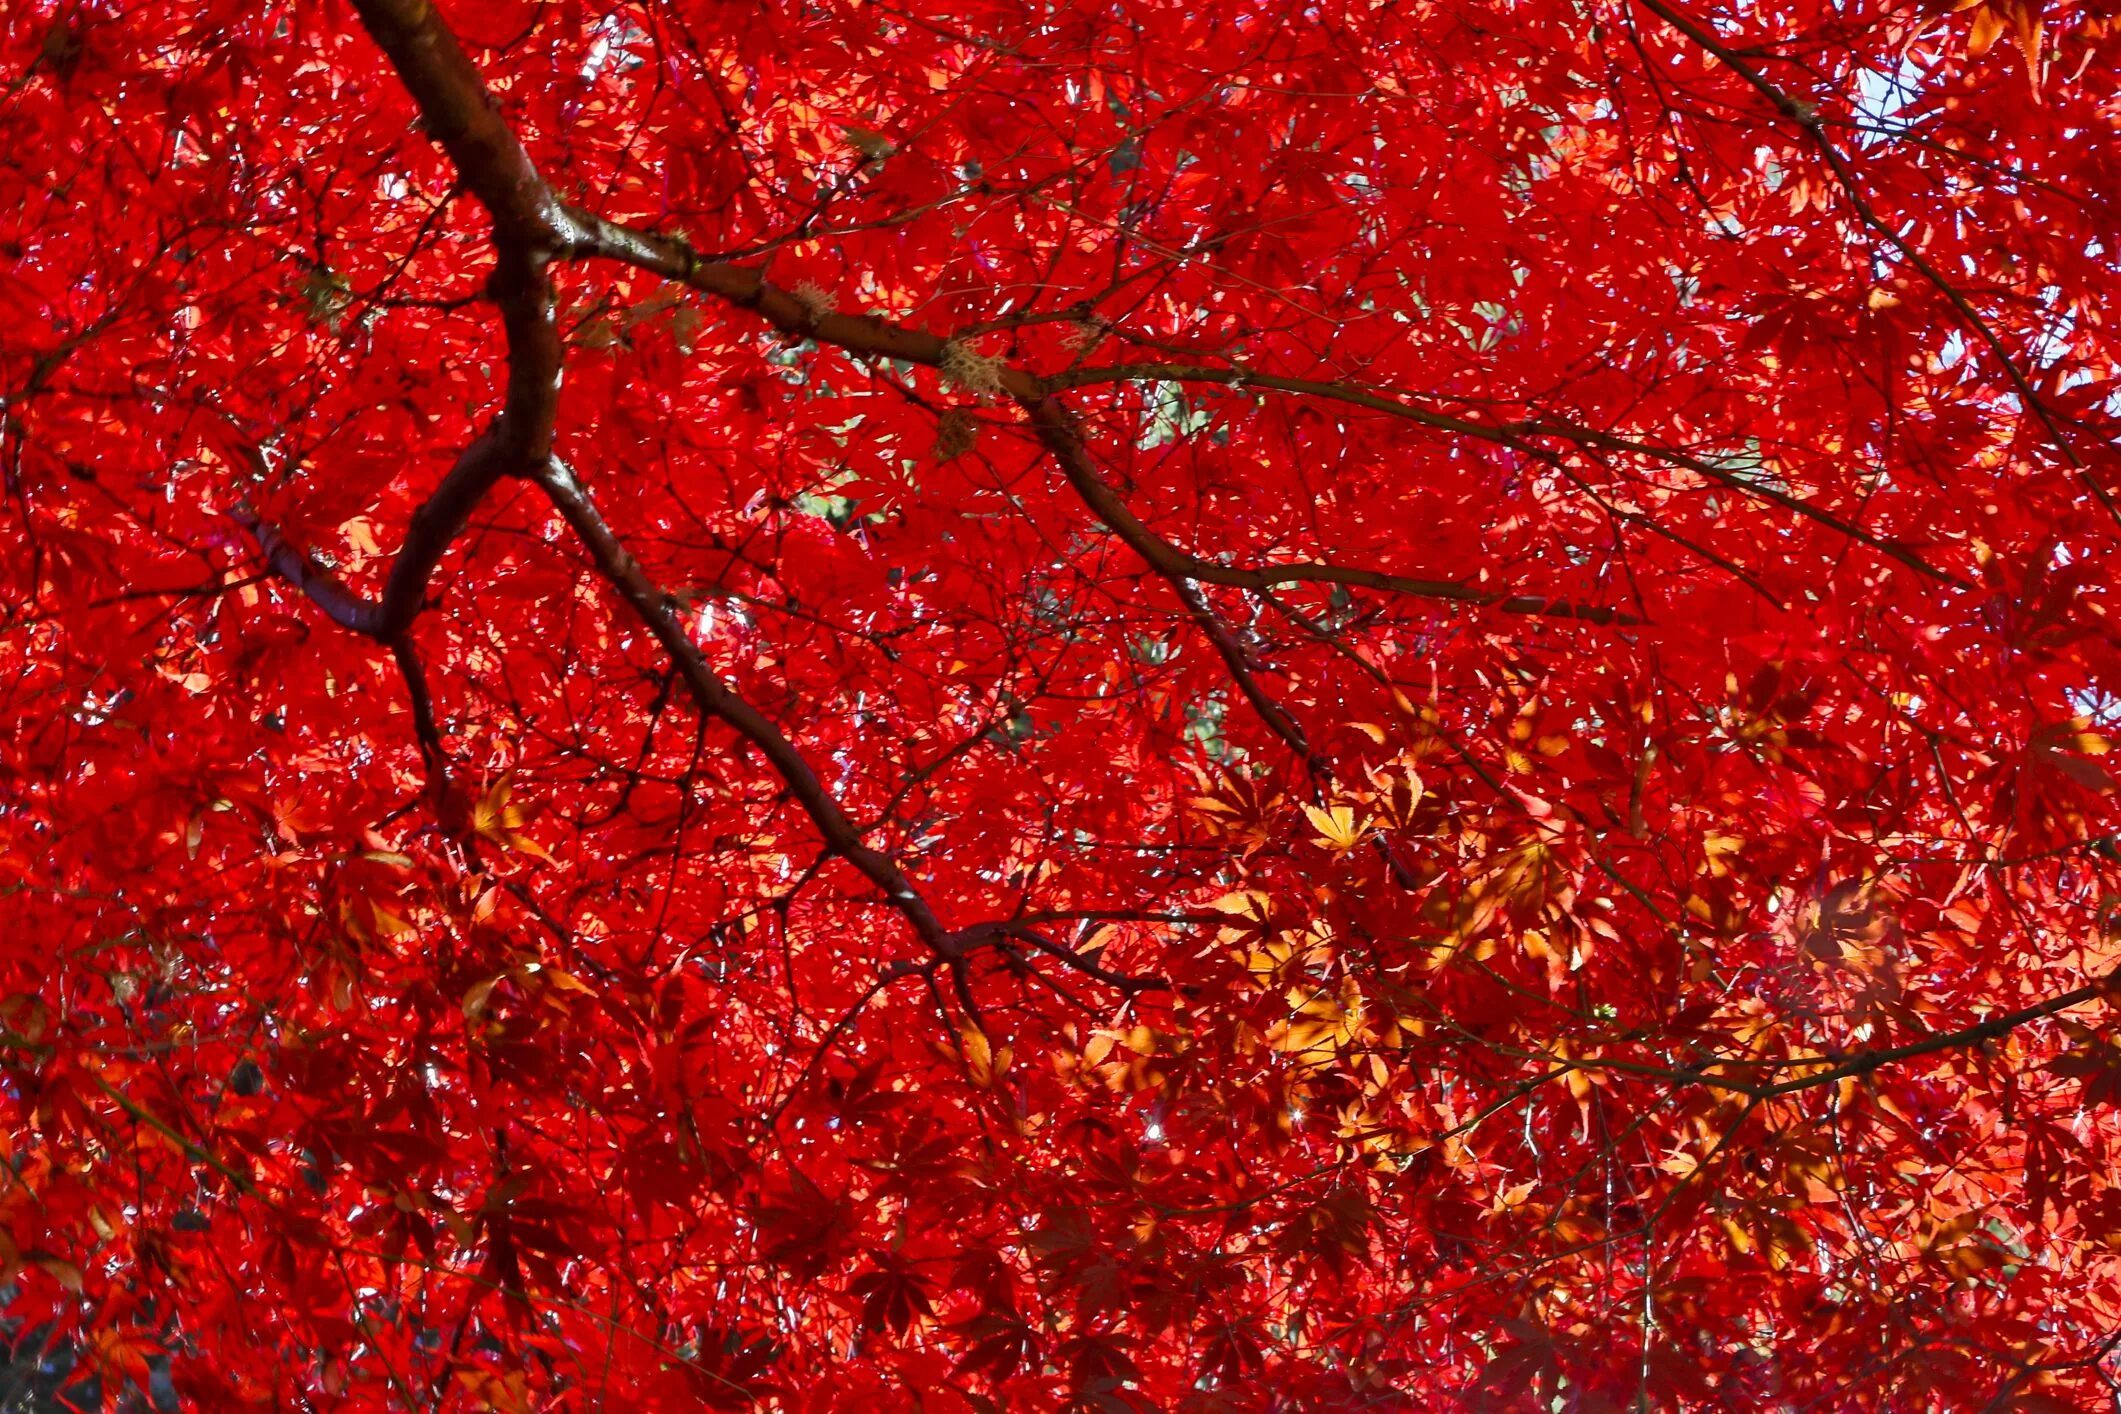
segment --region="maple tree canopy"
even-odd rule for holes
[[[2111,1399],[2121,1347],[2121,849],[2115,845],[2121,358],[2121,13],[2111,1],[1629,0],[1078,0],[18,2],[0,15],[0,1345],[74,1405],[213,1409],[1000,1408],[2086,1409]]]

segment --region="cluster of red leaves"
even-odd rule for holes
[[[0,1293],[8,1341],[66,1355],[77,1401],[235,1408],[915,1407],[2080,1408],[2107,1397],[2121,1314],[2121,1036],[2104,997],[2121,952],[2112,581],[2121,547],[2121,344],[2103,321],[2121,282],[2121,27],[2108,0],[1680,6],[1677,0],[719,2],[22,0],[0,17]]]

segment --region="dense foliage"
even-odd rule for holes
[[[2065,1409],[2105,1407],[2121,1323],[2121,1051],[2115,567],[2121,560],[2121,343],[2105,322],[2121,279],[2121,13],[2110,0],[1761,0],[1030,0],[363,0],[261,4],[13,0],[0,10],[0,1317],[80,1403],[231,1408],[1402,1408]]]

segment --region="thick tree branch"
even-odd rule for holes
[[[1069,414],[1037,378],[1010,367],[1001,374],[1001,387],[1019,401],[1039,438],[1089,509],[1172,585],[1186,611],[1222,657],[1238,689],[1276,737],[1295,751],[1315,778],[1330,774],[1300,725],[1260,683],[1250,654],[1199,591],[1202,581],[1262,591],[1276,584],[1303,581],[1361,584],[1430,597],[1511,608],[1521,612],[1576,612],[1585,618],[1617,618],[1610,611],[1553,609],[1543,600],[1483,593],[1468,586],[1314,565],[1248,571],[1217,565],[1177,549],[1148,529],[1096,471]],[[687,245],[584,215],[580,222],[593,232],[587,250],[635,265],[752,310],[786,334],[827,343],[860,354],[940,367],[948,341],[870,317],[818,312],[752,270],[700,259]]]
[[[1002,933],[1029,943],[1038,950],[1057,959],[1065,966],[1130,995],[1151,991],[1177,990],[1168,979],[1158,976],[1136,976],[1120,973],[1104,967],[1097,960],[1049,938],[1035,928],[1021,922],[999,925]]]
[[[1053,391],[1101,382],[1160,380],[1267,389],[1363,406],[1443,431],[1536,454],[1538,438],[1635,455],[1679,467],[1829,528],[1938,582],[1969,587],[1903,544],[1874,535],[1820,506],[1682,452],[1550,419],[1491,424],[1422,409],[1390,396],[1338,384],[1211,366],[1149,363],[1085,369],[1044,378],[1009,365],[998,372],[1000,390],[1028,407],[1040,406]],[[577,212],[571,218],[587,235],[575,250],[619,260],[752,310],[786,335],[835,346],[852,354],[941,367],[950,341],[871,316],[819,313],[752,269],[700,258],[688,245]],[[1460,583],[1390,575],[1368,570],[1316,564],[1249,569],[1212,565],[1164,543],[1162,553],[1205,565],[1224,577],[1210,581],[1250,588],[1305,580],[1351,584],[1523,613],[1548,614],[1608,622],[1620,617],[1610,611],[1565,605],[1542,597],[1485,591]],[[1155,538],[1109,489],[1091,509],[1140,550],[1136,536]],[[1132,526],[1125,530],[1111,518],[1115,508]]]
[[[273,572],[301,592],[343,628],[372,637],[382,638],[382,605],[350,589],[308,553],[287,541],[276,528],[261,521],[247,503],[241,503],[228,513],[254,537]]]
[[[1329,762],[1315,749],[1299,721],[1260,683],[1256,663],[1236,634],[1216,613],[1198,585],[1203,576],[1190,572],[1196,564],[1211,570],[1221,568],[1180,553],[1142,526],[1099,476],[1067,410],[1051,397],[1040,397],[1023,402],[1039,438],[1085,501],[1103,518],[1102,504],[1115,509],[1124,519],[1106,521],[1171,585],[1187,612],[1215,648],[1237,688],[1270,731],[1297,755],[1317,786],[1333,778]],[[1395,883],[1412,891],[1419,881],[1381,835],[1373,844]],[[1270,581],[1246,585],[1271,602]],[[1132,524],[1134,534],[1122,527]]]
[[[581,541],[598,571],[658,640],[702,713],[724,724],[757,748],[817,828],[828,851],[848,863],[884,893],[889,904],[904,917],[939,961],[957,965],[980,948],[997,946],[1008,938],[1020,938],[1078,971],[1131,993],[1169,988],[1164,979],[1120,974],[1041,936],[1025,923],[987,923],[953,932],[947,928],[898,863],[866,843],[862,832],[841,808],[797,747],[774,723],[716,674],[676,613],[671,596],[655,582],[614,533],[577,477],[556,458],[536,478]]]
[[[575,220],[592,234],[584,249],[661,275],[755,312],[782,333],[833,346],[854,354],[940,368],[950,341],[874,317],[816,312],[790,292],[768,282],[756,270],[698,258],[686,245],[576,212]],[[1363,568],[1316,563],[1247,568],[1221,565],[1178,549],[1148,529],[1115,492],[1092,473],[1086,480],[1064,466],[1075,490],[1098,517],[1159,568],[1199,581],[1255,590],[1289,582],[1337,583],[1510,612],[1579,618],[1595,622],[1625,621],[1625,616],[1608,609],[1567,604],[1539,596],[1490,591],[1464,583],[1390,574]],[[1009,366],[1000,373],[1000,389],[1029,409],[1052,405],[1047,395],[1063,385]],[[1209,369],[1209,381],[1228,386],[1232,380],[1228,373]],[[1295,385],[1302,380],[1260,380],[1260,386]]]
[[[2019,1028],[2112,994],[2115,979],[2107,978],[1956,1031],[1935,1034],[1899,1046],[1838,1056],[1829,1054],[1797,1058],[1779,1063],[1784,1068],[1823,1064],[1829,1069],[1763,1086],[1761,1096],[1770,1097],[1840,1081],[1846,1078],[1868,1074],[1888,1065],[1934,1053],[1982,1044],[2002,1037]]]
[[[2032,1023],[2114,994],[2117,979],[2109,977],[1954,1031],[1936,1033],[1896,1046],[1867,1051],[1817,1054],[1766,1060],[1735,1058],[1710,1062],[1716,1064],[1781,1072],[1816,1066],[1825,1068],[1777,1081],[1744,1079],[1712,1073],[1698,1064],[1687,1069],[1601,1057],[1560,1058],[1541,1052],[1508,1052],[1522,1058],[1556,1065],[1548,1079],[1575,1071],[1625,1074],[1739,1095],[1757,1102],[1832,1084],[1930,1054],[1982,1045]]]
[[[501,410],[488,430],[465,448],[432,495],[416,511],[379,600],[365,600],[322,572],[309,558],[252,516],[244,517],[274,566],[341,625],[393,644],[420,612],[433,572],[488,491],[502,476],[527,474],[550,455],[562,353],[547,267],[583,237],[502,118],[470,61],[431,5],[421,0],[357,0],[356,11],[417,102],[425,128],[456,165],[461,180],[492,218],[495,262],[486,293],[499,310],[507,345],[506,383]]]
[[[408,637],[438,565],[495,483],[505,475],[523,475],[550,457],[563,357],[548,266],[581,236],[496,109],[474,67],[426,0],[356,0],[356,11],[415,99],[427,130],[456,166],[460,179],[492,218],[495,261],[485,292],[499,311],[508,351],[502,407],[489,428],[464,449],[431,495],[413,514],[381,595],[371,600],[348,587],[244,505],[234,515],[255,537],[274,570],[306,595],[336,623],[391,647],[411,697],[418,743],[438,802],[449,777],[423,669]]]
[[[548,267],[554,258],[587,248],[618,255],[754,309],[789,331],[818,323],[805,306],[751,272],[700,263],[683,248],[576,214],[557,199],[497,109],[478,72],[431,4],[421,0],[356,0],[356,11],[415,99],[428,131],[454,162],[462,182],[492,217],[497,260],[487,292],[500,311],[508,346],[505,403],[489,430],[467,447],[433,494],[412,516],[403,547],[378,600],[356,594],[245,507],[238,516],[255,535],[274,568],[342,626],[389,644],[411,693],[416,732],[432,781],[446,781],[446,763],[422,667],[406,633],[421,607],[434,569],[494,483],[506,474],[534,477],[582,540],[600,571],[659,640],[702,711],[732,728],[759,749],[819,830],[827,847],[877,886],[939,959],[958,963],[977,944],[970,935],[951,933],[896,863],[867,844],[793,743],[767,718],[715,675],[671,608],[671,601],[617,539],[576,477],[551,454],[562,358]],[[938,362],[942,342],[880,323],[825,317],[888,356]],[[1079,969],[1137,990],[1156,984],[1124,978],[1059,949]]]
[[[1233,631],[1218,616],[1199,589],[1192,559],[1173,549],[1140,524],[1098,476],[1071,416],[1055,399],[1026,399],[1025,409],[1040,440],[1088,505],[1172,585],[1187,613],[1212,643],[1242,694],[1275,736],[1295,751],[1315,778],[1325,779],[1331,772],[1295,719],[1259,683],[1253,658]]]
[[[1222,565],[1183,551],[1151,531],[1097,472],[1068,413],[1050,396],[1024,399],[1024,405],[1043,444],[1052,452],[1069,482],[1089,509],[1149,564],[1167,577],[1261,592],[1282,584],[1328,583],[1371,588],[1501,609],[1510,612],[1577,618],[1602,623],[1633,621],[1611,609],[1562,603],[1533,596],[1510,596],[1451,581],[1423,580],[1331,564],[1309,563],[1253,568]]]
[[[955,959],[964,953],[963,941],[943,926],[934,911],[895,862],[868,845],[797,748],[780,729],[715,673],[673,609],[670,596],[655,584],[606,523],[585,488],[565,466],[554,459],[536,476],[555,506],[586,547],[598,571],[662,645],[702,712],[730,727],[759,750],[818,829],[827,848],[875,884],[935,953]]]
[[[431,693],[423,665],[410,637],[406,634],[392,644],[394,658],[405,681],[414,720],[415,733],[427,772],[430,792],[438,803],[447,792],[450,779],[447,754],[435,716]]]
[[[493,217],[496,245],[530,252],[542,263],[563,252],[582,235],[502,117],[482,78],[430,0],[353,0],[364,28],[386,55],[419,108],[424,128],[451,159],[467,187]]]
[[[1489,424],[1417,407],[1395,396],[1342,384],[1203,365],[1164,363],[1136,363],[1082,368],[1041,381],[1049,389],[1146,380],[1274,390],[1357,406],[1439,430],[1538,456],[1536,439],[1637,456],[1685,470],[1752,498],[1776,505],[1885,555],[1931,579],[1968,588],[1964,581],[1932,565],[1909,546],[1878,536],[1809,501],[1742,476],[1685,452],[1549,418]],[[1486,601],[1514,611],[1596,617],[1601,611],[1574,609],[1536,599],[1495,597]],[[1324,576],[1285,574],[1281,582]],[[1333,569],[1326,566],[1295,566],[1298,570]]]

